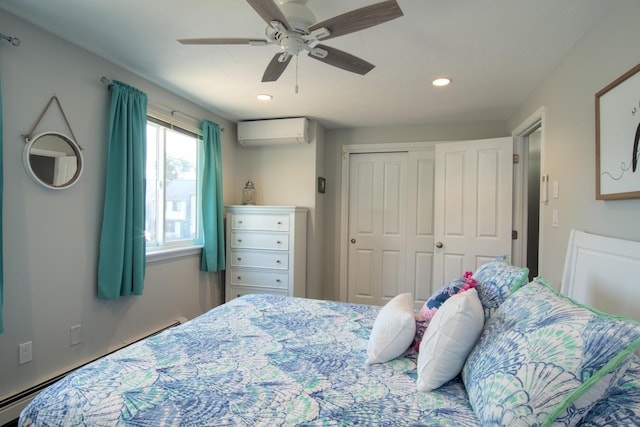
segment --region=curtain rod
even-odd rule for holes
[[[16,47],[20,45],[20,39],[16,37],[9,36],[2,34],[0,34],[0,38],[6,40],[14,46],[16,46]]]
[[[171,116],[173,116],[177,114],[184,116],[193,120],[197,122],[201,122],[203,119],[198,118],[178,110],[172,110],[171,108],[170,112]],[[103,85],[107,86],[109,90],[110,90],[113,85],[113,82],[108,78],[104,76],[100,77],[100,81]],[[220,126],[220,131],[224,133],[224,128]]]
[[[100,79],[100,82],[104,85],[110,90],[113,85],[112,81],[108,78],[104,76],[103,75]]]

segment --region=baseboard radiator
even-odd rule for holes
[[[158,334],[163,331],[181,324],[188,320],[185,318],[179,318],[172,323],[160,329],[138,339],[132,342],[112,350],[101,356],[86,362],[72,369],[20,392],[6,398],[0,401],[0,426],[3,426],[19,417],[20,412],[31,402],[39,392],[63,378],[72,372],[100,358],[118,351],[142,340]]]

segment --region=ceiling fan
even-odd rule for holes
[[[307,0],[279,0],[280,7],[272,0],[246,0],[249,4],[261,17],[268,24],[265,31],[266,39],[220,38],[180,39],[179,42],[186,45],[250,45],[259,46],[275,44],[279,46],[280,50],[269,63],[262,78],[262,82],[276,81],[282,74],[293,57],[306,50],[309,57],[344,70],[363,75],[372,70],[375,66],[364,60],[353,55],[325,45],[319,42],[365,29],[400,17],[403,13],[396,0],[389,0],[356,9],[317,23],[314,13],[306,6]]]

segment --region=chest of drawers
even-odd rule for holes
[[[241,295],[252,293],[269,293],[301,297],[306,296],[306,236],[307,208],[280,206],[262,206],[234,205],[227,207],[226,246],[226,255],[225,300],[228,301]]]

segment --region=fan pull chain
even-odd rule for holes
[[[298,91],[298,55],[296,55],[296,65],[295,82],[295,92],[297,95]]]

